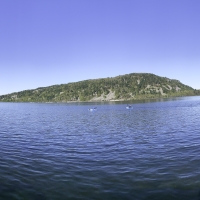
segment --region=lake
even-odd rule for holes
[[[108,200],[112,199],[117,200],[144,200],[177,199],[184,200],[200,199],[200,97],[181,97],[176,98],[146,101],[128,102],[133,106],[132,110],[126,110],[126,102],[94,103],[0,103],[0,199],[23,199],[36,200],[59,199]],[[87,109],[97,107],[96,111],[91,112]]]

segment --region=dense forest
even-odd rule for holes
[[[145,73],[132,73],[130,74],[124,75],[111,78],[105,78],[90,80],[85,80],[83,81],[46,87],[41,87],[36,89],[30,90],[26,90],[19,92],[14,93],[0,96],[0,101],[7,102],[58,102],[81,101],[103,101],[126,100],[140,99],[157,98],[163,98],[175,96],[181,96],[200,95],[200,91],[183,84],[180,81],[171,79],[164,77],[160,77],[153,74]]]

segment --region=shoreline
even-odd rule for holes
[[[167,96],[160,97],[150,98],[146,98],[130,99],[125,99],[127,100],[123,99],[109,100],[93,101],[95,100],[91,101],[92,100],[88,101],[54,101],[56,102],[52,101],[49,102],[45,101],[34,101],[36,102],[30,101],[0,101],[0,103],[44,103],[48,104],[57,103],[101,103],[118,102],[132,102],[136,101],[153,100],[157,100],[173,98],[186,97],[191,97],[200,96],[200,95],[186,95],[184,96],[171,96],[165,97]]]

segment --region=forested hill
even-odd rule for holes
[[[176,96],[180,96],[197,95],[198,91],[188,86],[181,83],[180,81],[171,79],[164,77],[160,77],[153,74],[145,73],[132,73],[130,74],[124,75],[111,78],[105,78],[90,80],[58,85],[55,85],[47,87],[43,87],[31,90],[27,90],[6,95],[0,96],[0,101],[9,102],[58,102],[81,101],[101,101],[124,100],[139,99],[156,98]]]

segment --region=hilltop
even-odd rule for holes
[[[193,88],[183,84],[180,81],[163,77],[148,73],[133,73],[110,78],[103,78],[83,81],[46,87],[41,87],[36,89],[30,90],[26,90],[5,95],[0,95],[0,101],[7,102],[59,102],[82,101],[107,101],[128,100],[141,99],[158,98],[162,98],[178,96],[187,96],[196,95],[200,94],[199,90],[194,90]]]

